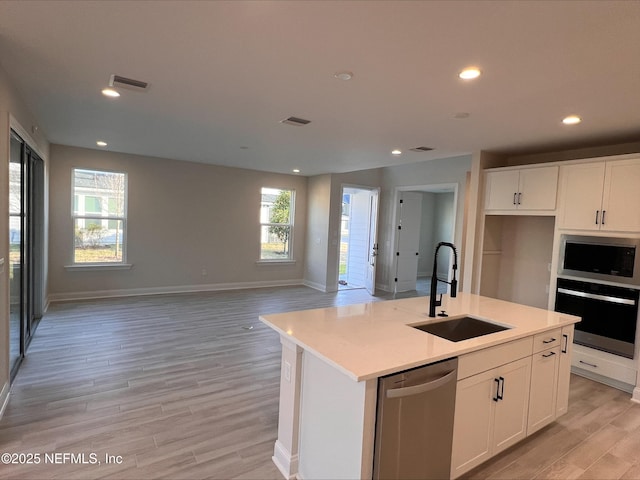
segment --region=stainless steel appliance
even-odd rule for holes
[[[378,384],[378,403],[374,458],[374,479],[444,479],[450,477],[450,470],[458,359],[454,358],[381,378]]]
[[[570,235],[562,235],[558,273],[562,275],[636,285],[640,285],[640,239],[602,237]]]
[[[580,344],[593,348],[629,358],[634,357],[639,291],[632,288],[558,278],[555,305],[556,311],[582,317],[582,321],[575,325],[574,343]]]

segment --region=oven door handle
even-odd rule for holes
[[[603,295],[595,294],[579,291],[571,290],[563,288],[558,288],[556,292],[572,296],[590,299],[606,301],[606,302],[626,305],[630,305],[635,306],[636,304],[635,300]]]

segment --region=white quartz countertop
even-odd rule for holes
[[[356,381],[363,381],[449,358],[575,323],[581,321],[579,317],[461,292],[455,299],[444,294],[442,306],[437,308],[437,313],[444,309],[451,318],[467,315],[511,327],[507,330],[457,342],[453,342],[408,326],[446,320],[440,317],[428,318],[429,297],[421,297],[301,311],[260,316],[260,320],[300,347],[329,363]]]

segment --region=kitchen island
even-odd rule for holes
[[[566,411],[573,326],[580,318],[573,316],[460,292],[455,299],[444,295],[441,308],[451,317],[470,316],[508,327],[503,331],[455,342],[411,327],[448,319],[428,317],[429,297],[395,300],[261,316],[260,320],[280,334],[282,346],[279,422],[273,460],[286,478],[372,478],[378,378],[458,356],[459,363],[451,477],[460,475],[550,422]],[[497,413],[494,405],[487,406],[487,419],[474,396],[484,375],[493,378],[490,374],[509,364],[518,365],[524,376],[521,382],[526,388],[526,397],[520,406],[522,412],[520,424],[506,430],[493,425]],[[463,426],[480,431],[480,435],[463,435],[459,432]],[[544,364],[535,369],[538,353]]]

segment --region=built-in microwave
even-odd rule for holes
[[[558,271],[559,275],[563,275],[635,285],[640,286],[640,239],[568,235],[562,235]]]

